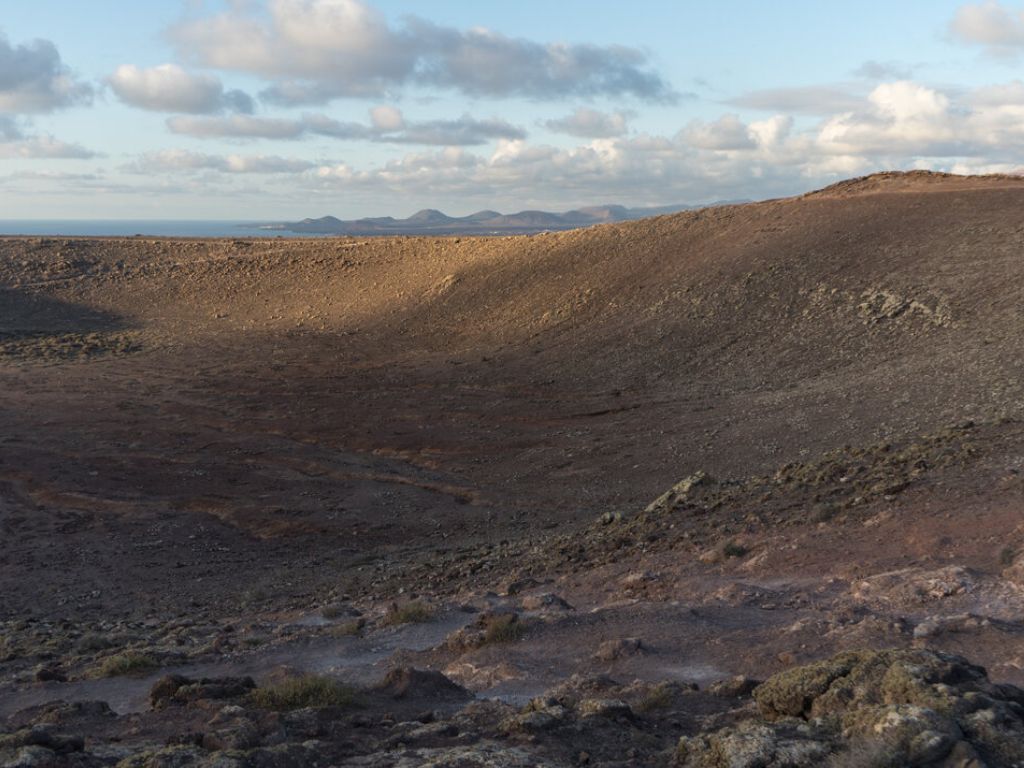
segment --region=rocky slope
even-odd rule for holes
[[[884,173],[792,199],[718,208],[526,238],[343,238],[310,241],[0,238],[0,706],[2,759],[20,765],[539,765],[1013,765],[1024,676],[1024,472],[1021,180]],[[381,682],[394,667],[425,688],[403,698]]]

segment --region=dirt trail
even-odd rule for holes
[[[127,714],[149,709],[149,691],[158,679],[167,674],[186,675],[194,678],[227,676],[250,676],[261,682],[284,668],[299,674],[329,674],[354,684],[370,685],[382,678],[387,670],[387,663],[396,652],[412,653],[429,649],[442,642],[447,635],[466,625],[469,620],[466,614],[450,612],[437,617],[428,624],[407,625],[366,637],[303,639],[264,651],[242,655],[238,658],[226,657],[214,662],[188,664],[163,668],[141,676],[98,678],[66,682],[50,682],[41,686],[0,688],[0,717],[8,716],[20,710],[58,701],[105,701],[118,714]]]

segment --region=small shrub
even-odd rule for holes
[[[103,660],[98,670],[99,677],[111,677],[136,674],[152,670],[158,666],[156,660],[148,654],[132,651],[125,651],[109,657]]]
[[[643,713],[666,709],[672,706],[673,698],[673,691],[671,685],[664,683],[660,683],[649,690],[633,707],[634,710]]]
[[[837,510],[834,506],[828,505],[822,505],[816,508],[811,517],[811,521],[815,523],[823,523],[831,521],[837,516]]]
[[[249,589],[242,593],[241,598],[242,603],[248,607],[257,607],[263,604],[270,598],[270,594],[263,588],[258,587]]]
[[[419,602],[410,602],[403,605],[394,607],[384,618],[382,623],[386,626],[394,626],[412,623],[422,623],[427,621],[433,616],[434,612],[430,606]]]
[[[750,550],[743,545],[735,542],[730,542],[724,545],[722,552],[724,556],[728,558],[742,557],[746,555]]]
[[[353,689],[337,680],[317,675],[308,675],[291,679],[278,684],[259,688],[253,691],[249,697],[253,705],[260,708],[282,712],[311,707],[321,708],[328,707],[351,707],[355,702],[355,693]]]
[[[329,635],[336,637],[345,637],[358,636],[362,631],[366,624],[365,619],[361,618],[336,625],[330,628]]]
[[[323,607],[320,613],[323,618],[329,620],[337,620],[352,615],[351,607],[343,603],[335,603]]]
[[[15,638],[4,635],[0,635],[0,662],[12,661],[16,659],[21,655],[21,650],[14,639]]]
[[[1000,566],[1007,567],[1013,564],[1017,553],[1013,547],[1007,546],[1000,551],[999,558]]]
[[[488,622],[482,640],[482,645],[509,643],[517,641],[525,635],[527,628],[525,624],[519,620],[515,614],[502,614],[492,617]]]
[[[95,633],[88,633],[79,638],[76,644],[76,649],[81,653],[93,653],[111,648],[114,644],[109,638],[101,634]]]

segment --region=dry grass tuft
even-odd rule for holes
[[[144,673],[152,670],[158,666],[157,661],[150,655],[135,651],[125,651],[103,659],[97,671],[100,677],[112,677]]]
[[[307,675],[302,677],[294,678],[275,685],[258,688],[251,693],[249,698],[253,705],[260,708],[282,712],[311,707],[319,708],[332,707],[349,707],[355,704],[355,691],[351,687],[330,678],[314,675]]]
[[[422,623],[430,620],[434,614],[434,609],[425,603],[417,602],[411,602],[398,606],[393,606],[381,622],[385,626],[395,626],[412,623]]]

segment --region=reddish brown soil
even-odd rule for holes
[[[1022,505],[1024,366],[1024,181],[892,174],[851,182],[808,196],[533,237],[197,241],[131,239],[0,239],[0,607],[12,644],[27,631],[24,619],[84,626],[111,620],[253,620],[349,600],[372,613],[397,594],[473,602],[527,574],[574,605],[576,612],[545,618],[514,649],[438,650],[421,658],[477,690],[541,687],[577,670],[602,670],[590,657],[599,640],[639,634],[656,651],[612,666],[628,676],[701,680],[738,673],[758,676],[850,646],[929,644],[967,653],[1004,680],[1022,682],[1024,593],[1012,564],[1023,546]],[[654,497],[696,470],[749,484],[664,520],[631,521]],[[850,468],[879,461],[878,485],[848,494],[833,462]],[[934,597],[923,584],[949,566],[966,569],[971,586]],[[922,454],[898,469],[865,454],[885,443]],[[929,618],[978,616],[932,634],[913,631]],[[798,461],[801,479],[771,490],[775,471]],[[936,448],[923,437],[958,427],[955,449]],[[24,655],[8,663],[12,676],[29,669]],[[594,521],[609,511],[626,519],[603,526]],[[715,556],[728,543],[741,544],[743,554]],[[567,542],[580,543],[582,555],[566,556]]]

